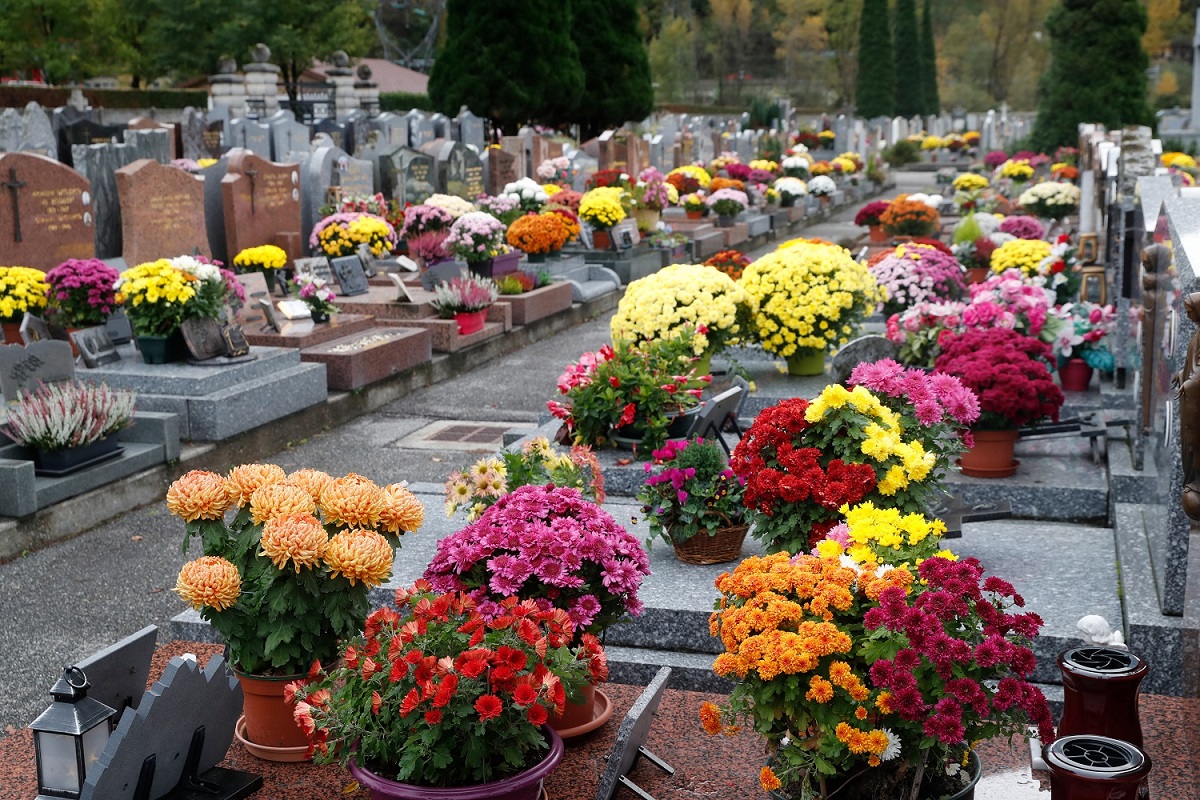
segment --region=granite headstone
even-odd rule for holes
[[[95,256],[94,231],[94,209],[90,182],[73,169],[46,156],[21,153],[0,153],[0,254],[0,261],[6,264],[16,264],[47,270],[70,258],[89,258]]]
[[[239,147],[249,150],[263,159],[271,159],[271,130],[268,125],[253,119],[242,117],[230,121],[228,129],[228,141],[229,147]]]
[[[399,147],[383,154],[380,159],[382,190],[387,198],[394,201],[402,208],[409,204],[418,205],[439,190],[435,184],[436,170],[434,159],[430,156],[407,147]]]
[[[473,202],[479,195],[485,192],[485,184],[482,163],[474,152],[461,143],[444,140],[440,140],[424,145],[421,151],[435,158],[439,185],[446,194],[459,197]]]
[[[234,255],[246,248],[266,244],[282,247],[290,260],[302,256],[300,179],[298,165],[270,162],[240,147],[229,154],[227,172],[220,182],[224,211],[226,251]]]
[[[26,345],[12,344],[0,345],[0,392],[8,403],[18,399],[23,390],[35,388],[39,382],[44,383],[72,380],[75,374],[75,357],[68,342],[57,340],[43,340]]]
[[[163,165],[149,159],[141,159],[116,170],[115,174],[121,207],[123,255],[128,263],[135,264],[187,254],[211,255],[205,228],[204,207],[204,180],[181,169]]]
[[[15,150],[19,152],[33,153],[56,159],[58,154],[56,138],[48,115],[43,107],[36,102],[29,102],[21,114]]]

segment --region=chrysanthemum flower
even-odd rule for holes
[[[363,529],[353,529],[339,533],[330,539],[325,551],[324,559],[334,577],[341,573],[353,584],[360,580],[371,586],[380,585],[390,576],[394,553],[392,548],[380,533]]]
[[[167,508],[174,514],[189,522],[199,519],[221,519],[230,504],[224,479],[216,473],[194,469],[172,483],[167,493]]]
[[[383,507],[379,517],[379,525],[389,533],[414,532],[419,529],[424,520],[424,510],[422,504],[410,490],[399,484],[391,484],[382,490]]]
[[[384,507],[383,492],[373,481],[355,473],[351,473],[343,477],[332,480],[322,492],[319,504],[326,522],[350,528],[357,527],[373,528],[378,524]]]
[[[232,468],[225,480],[225,488],[230,501],[239,507],[243,507],[249,503],[255,490],[263,486],[276,483],[283,483],[286,479],[286,475],[281,467],[275,465],[253,464],[246,464]]]
[[[287,483],[273,483],[258,488],[252,493],[250,503],[251,519],[256,523],[262,523],[279,516],[300,513],[311,514],[315,512],[317,506],[308,490],[300,486]]]
[[[716,735],[721,732],[722,726],[720,716],[720,709],[714,704],[710,702],[701,703],[700,716],[703,728],[705,732],[711,735]]]
[[[334,479],[329,474],[319,470],[307,468],[291,472],[287,477],[287,482],[302,487],[308,491],[315,502],[319,502],[322,493],[326,487]]]
[[[241,586],[241,578],[235,565],[223,558],[212,556],[205,556],[184,565],[180,571],[174,591],[197,610],[207,607],[222,611],[234,605],[237,601]]]
[[[770,792],[781,788],[782,784],[780,780],[769,766],[763,766],[760,772],[760,783],[765,791]]]
[[[329,539],[324,527],[310,512],[296,512],[273,516],[268,520],[261,534],[259,555],[266,556],[281,570],[286,568],[288,561],[292,561],[297,572],[303,567],[313,567],[323,558]]]

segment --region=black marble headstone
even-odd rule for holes
[[[341,290],[341,294],[345,296],[354,296],[369,293],[369,285],[361,259],[356,255],[333,258],[330,260],[331,268]]]

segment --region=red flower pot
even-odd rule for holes
[[[1086,363],[1083,358],[1071,358],[1059,368],[1060,381],[1064,391],[1082,392],[1087,390],[1093,374],[1093,368]]]
[[[457,312],[454,316],[456,323],[457,321],[459,335],[466,335],[475,333],[482,330],[484,326],[487,314],[487,309],[473,312]]]
[[[970,450],[962,454],[959,464],[964,475],[985,478],[995,478],[1008,477],[1016,473],[1018,464],[1013,457],[1015,443],[1018,432],[1016,428],[1004,430],[972,430],[975,445]]]
[[[872,225],[868,227],[869,237],[869,241],[875,243],[882,243],[888,241],[888,236],[881,225]]]
[[[703,215],[703,211],[693,211],[689,210],[685,212],[688,219],[701,219]]]
[[[607,250],[612,249],[612,240],[610,231],[606,230],[596,230],[592,232],[593,248],[597,250]]]

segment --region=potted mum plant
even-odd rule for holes
[[[288,759],[306,750],[307,740],[284,701],[284,686],[337,657],[339,640],[349,639],[362,629],[369,607],[369,590],[388,579],[401,534],[419,529],[425,513],[415,496],[398,483],[383,488],[356,473],[337,478],[307,468],[288,475],[276,465],[250,464],[233,467],[226,477],[207,471],[191,471],[172,483],[165,496],[169,511],[185,520],[184,552],[193,537],[198,537],[205,555],[182,566],[175,591],[221,634],[245,695],[245,739],[256,756]]]
[[[857,213],[854,220],[855,225],[868,227],[870,242],[887,242],[887,236],[883,229],[881,217],[890,205],[887,201],[874,201],[864,205]]]
[[[869,504],[842,507],[845,519],[813,552],[751,557],[717,579],[719,598],[710,627],[724,646],[712,669],[737,683],[725,708],[704,702],[699,717],[707,733],[735,735],[744,723],[765,739],[770,758],[759,774],[762,787],[778,800],[862,800],[967,797],[983,770],[973,745],[997,735],[1025,735],[1032,722],[1044,743],[1054,739],[1053,721],[1043,693],[1029,682],[1036,663],[1031,644],[1043,621],[1035,614],[1021,610],[1024,601],[1008,581],[985,574],[977,559],[959,560],[941,548],[942,522]],[[774,656],[748,657],[749,653],[772,654],[779,640],[788,641],[786,667]]]
[[[902,243],[893,250],[891,254],[869,266],[871,273],[887,294],[882,306],[885,317],[901,312],[909,307],[923,302],[956,301],[966,294],[963,269],[957,259],[931,246],[913,243]]]
[[[940,219],[938,212],[927,203],[901,195],[892,201],[880,217],[886,235],[890,237],[904,236],[917,237],[931,237],[936,235],[939,229]]]
[[[330,257],[338,257],[356,254],[359,245],[367,244],[373,257],[379,258],[393,251],[398,243],[398,238],[394,227],[382,217],[363,212],[340,212],[325,217],[315,225],[310,235],[309,243],[312,248]]]
[[[329,322],[331,315],[339,312],[338,307],[332,303],[337,297],[325,279],[311,274],[298,274],[293,282],[297,297],[306,303],[310,310],[313,322],[319,324]]]
[[[45,273],[40,270],[18,266],[0,266],[0,323],[3,327],[4,339],[8,344],[23,344],[19,329],[25,313],[38,313],[46,307],[48,300],[48,286]]]
[[[837,189],[836,183],[827,174],[828,168],[823,172],[819,171],[819,167],[814,165],[813,169],[814,177],[810,179],[807,185],[808,193],[819,198],[823,207],[828,205],[832,195]]]
[[[675,187],[667,183],[662,173],[652,166],[638,173],[638,181],[632,188],[632,201],[639,231],[648,232],[655,229],[660,219],[662,210],[678,200],[679,195]]]
[[[712,440],[695,439],[683,442],[670,442],[653,453],[654,462],[645,466],[647,475],[637,497],[652,532],[646,543],[649,548],[656,537],[661,537],[672,545],[677,558],[691,564],[716,564],[738,559],[749,525],[744,522],[743,480],[727,466],[722,448]]]
[[[1074,214],[1078,209],[1081,193],[1080,189],[1072,183],[1052,181],[1036,184],[1020,194],[1017,201],[1027,212],[1043,219],[1058,220]]]
[[[1086,391],[1094,369],[1110,371],[1114,368],[1114,359],[1103,340],[1114,329],[1116,313],[1112,305],[1103,306],[1085,301],[1057,306],[1053,312],[1062,322],[1054,345],[1061,385],[1064,391]]]
[[[781,206],[785,208],[795,207],[796,201],[808,194],[808,187],[803,180],[793,177],[784,177],[775,181],[773,188],[779,193]]]
[[[542,207],[549,201],[549,196],[543,187],[536,181],[531,178],[523,178],[506,185],[500,195],[517,200],[522,214],[541,212]]]
[[[120,276],[119,272],[98,259],[70,259],[61,263],[46,273],[45,281],[48,287],[47,321],[56,324],[69,331],[104,324],[111,313],[118,307],[114,287]]]
[[[346,644],[337,666],[289,686],[295,703],[294,718],[308,735],[315,762],[347,764],[351,774],[374,800],[486,800],[539,800],[543,781],[563,757],[563,741],[546,723],[550,712],[564,707],[566,696],[584,683],[586,666],[569,648],[575,629],[571,621],[553,610],[509,597],[496,604],[497,613],[486,614],[475,599],[465,594],[433,594],[424,580],[396,592],[396,608],[379,608],[366,619],[365,632]]]
[[[450,212],[441,207],[423,204],[408,207],[404,212],[404,222],[399,235],[406,242],[410,256],[417,260],[420,266],[424,267],[450,257],[444,248],[444,243],[454,219]]]
[[[194,276],[175,267],[170,259],[159,259],[155,261],[141,264],[122,272],[115,286],[117,297],[123,304],[132,326],[139,350],[147,363],[164,363],[182,358],[186,349],[178,330],[183,320],[189,318],[188,304],[198,296],[201,282]]]
[[[490,279],[471,276],[466,278],[458,278],[440,284],[435,287],[435,297],[431,302],[443,319],[453,319],[457,322],[459,335],[467,335],[483,330],[487,314],[487,309],[497,301],[499,292],[496,283]]]
[[[530,213],[517,218],[509,227],[507,234],[507,241],[509,245],[526,253],[531,263],[540,263],[545,261],[547,254],[558,253],[571,237],[568,217],[552,211],[540,214]]]
[[[482,278],[490,278],[514,271],[519,260],[519,254],[512,252],[505,242],[505,225],[486,212],[472,211],[457,218],[451,226],[442,247],[449,253],[466,261],[471,272]]]
[[[718,227],[732,227],[735,218],[749,206],[749,201],[746,192],[731,188],[723,188],[715,191],[706,198],[705,202],[709,209],[718,215]]]
[[[680,205],[684,210],[688,219],[701,219],[708,210],[703,192],[698,191],[680,196]]]
[[[234,266],[240,273],[255,272],[262,272],[271,294],[275,291],[277,271],[286,268],[288,261],[286,253],[283,249],[273,245],[263,245],[244,249],[234,257]]]
[[[961,466],[964,474],[976,477],[1006,477],[1016,473],[1017,465],[1012,456],[1019,428],[1046,419],[1056,421],[1064,399],[1061,389],[1053,382],[1048,365],[1053,362],[1053,352],[1048,344],[1005,328],[973,329],[944,337],[934,366],[937,371],[956,376],[979,397],[980,417],[972,431],[974,441],[971,449],[962,455]]]
[[[725,274],[735,281],[740,280],[744,270],[751,262],[750,258],[740,251],[736,250],[723,250],[713,255],[704,262],[704,266],[712,267]]]
[[[8,424],[3,432],[15,442],[33,450],[36,474],[52,476],[66,475],[117,456],[123,451],[115,434],[133,423],[136,394],[130,391],[109,388],[106,384],[93,384],[70,381],[40,385],[35,389],[21,392],[16,403],[8,408]]]
[[[587,223],[592,229],[592,240],[594,248],[600,250],[611,249],[613,245],[610,232],[613,226],[624,220],[628,213],[624,205],[628,202],[626,190],[621,186],[598,186],[584,193],[580,201],[578,213],[579,219]]]

